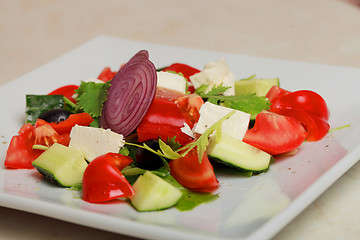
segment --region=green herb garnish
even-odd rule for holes
[[[110,81],[103,83],[85,82],[81,82],[80,87],[75,91],[78,95],[76,99],[77,100],[77,104],[76,108],[83,111],[88,113],[94,118],[94,122],[90,125],[95,127],[99,127],[99,123],[98,119],[102,113],[102,108],[104,103],[107,99],[107,95],[108,95],[107,91],[110,86]]]

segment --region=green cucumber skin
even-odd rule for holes
[[[242,171],[245,173],[249,173],[249,177],[253,175],[256,175],[267,172],[270,168],[270,165],[266,168],[262,170],[255,170],[247,169],[243,167],[232,164],[221,159],[216,157],[210,156],[210,160],[222,165],[229,167],[230,167],[237,170]],[[271,163],[271,160],[270,161]]]
[[[36,170],[41,174],[51,181],[62,187],[66,188],[71,187],[80,188],[82,181],[82,175],[86,168],[87,164],[82,154],[76,150],[67,147],[58,143],[54,143],[53,145],[46,150],[36,159],[32,163]]]
[[[219,140],[212,139],[208,150],[208,154],[210,158],[225,165],[228,165],[234,168],[237,168],[243,171],[251,171],[255,173],[263,172],[268,170],[272,159],[272,156],[250,145],[245,143],[238,139],[232,137],[226,134],[222,134]]]
[[[60,181],[50,172],[38,166],[34,165],[34,166],[39,173],[40,173],[49,180],[54,183],[61,187],[65,188],[76,187],[81,187],[79,186],[65,185],[60,182],[62,181]]]

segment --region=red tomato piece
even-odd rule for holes
[[[120,171],[121,170],[127,166],[134,161],[133,160],[130,156],[125,156],[121,154],[117,153],[107,153],[106,156],[109,160],[109,161],[114,163],[117,167]]]
[[[308,133],[306,140],[310,142],[311,141],[318,141],[322,139],[328,132],[330,128],[330,127],[329,123],[325,120],[317,116],[313,115],[312,115],[301,109],[291,108],[276,108],[275,112],[279,114],[296,118],[302,125],[306,130]]]
[[[186,122],[189,126],[192,129],[195,123],[197,123],[200,117],[200,113],[199,112],[201,107],[204,103],[203,99],[198,95],[196,94],[188,94],[190,95],[185,95],[176,99],[175,102],[182,113],[184,117]]]
[[[61,140],[61,144],[65,146],[69,146],[70,140],[70,133],[62,133],[64,134],[60,134]]]
[[[94,120],[88,113],[84,112],[82,113],[74,114],[70,114],[69,118],[64,121],[56,122],[49,123],[55,130],[58,134],[70,133],[71,129],[76,125],[87,126]]]
[[[69,133],[65,133],[60,135],[52,128],[50,124],[43,120],[38,119],[34,127],[29,123],[25,124],[21,127],[19,131],[19,135],[13,137],[8,148],[4,165],[10,168],[21,168],[28,169],[33,168],[31,164],[43,151],[35,149],[32,149],[33,145],[37,145],[50,146],[55,143],[58,143],[63,145],[68,146],[70,141]]]
[[[148,111],[140,124],[137,129],[138,136],[138,140],[141,142],[151,139],[158,139],[159,137],[166,141],[168,138],[172,138],[176,135],[176,141],[183,145],[187,143],[193,139],[180,131],[184,125],[185,119],[183,115],[180,110],[175,103],[165,98],[155,98],[152,103]]]
[[[306,90],[300,90],[283,95],[274,99],[271,104],[270,111],[276,111],[276,109],[287,107],[292,108],[301,109],[311,114],[319,117],[323,119],[328,120],[330,115],[329,110],[325,101],[320,95],[312,91]]]
[[[25,134],[32,131],[34,128],[34,127],[31,123],[27,123],[23,125],[18,132],[19,134],[20,135]]]
[[[24,144],[30,149],[32,149],[32,147],[34,144],[34,134],[33,132],[34,128],[35,127],[30,124],[31,123],[27,123],[23,125],[18,132],[22,139]]]
[[[111,71],[110,67],[105,67],[102,71],[97,78],[97,79],[101,80],[105,82],[109,81],[114,77],[117,72],[115,71]]]
[[[114,199],[123,197],[127,198],[134,195],[134,191],[131,185],[123,175],[121,172],[121,169],[131,163],[131,158],[123,155],[113,153],[109,153],[98,157],[91,161],[85,171],[83,176],[82,187],[83,194],[82,199],[88,202],[95,203],[108,201]]]
[[[200,164],[199,162],[198,155],[196,148],[194,148],[184,157],[170,161],[169,165],[171,174],[177,181],[185,187],[190,189],[194,191],[205,192],[212,192],[218,188],[218,180],[217,180],[212,166],[205,152],[204,156]]]
[[[41,126],[42,125],[49,124],[49,123],[42,119],[38,118],[35,123],[34,126],[35,127]]]
[[[303,126],[294,118],[266,111],[263,111],[256,116],[254,127],[247,131],[244,137],[243,141],[260,149],[272,155],[274,155],[291,151],[299,147],[307,137],[307,133]]]
[[[175,135],[175,141],[181,144],[181,145],[185,145],[193,139],[189,136],[181,132],[180,128],[169,125],[156,125],[149,123],[141,123],[139,127],[137,129],[138,136],[138,140],[139,142],[143,142],[152,139],[157,139],[161,138],[164,142],[165,141],[169,138],[170,139],[174,137]]]
[[[34,160],[43,152],[40,150],[35,150],[31,148],[33,147],[35,138],[34,133],[34,127],[29,123],[22,125],[19,131],[18,130],[19,135],[13,136],[8,147],[5,159],[4,166],[11,168],[22,169],[30,169],[34,167],[31,164],[33,160]]]
[[[55,143],[60,143],[58,144],[66,145],[67,141],[68,140],[63,138],[65,137],[59,135],[52,127],[50,124],[45,124],[35,127],[33,131],[35,139],[34,141],[34,145],[40,145],[47,146],[49,147]]]
[[[266,99],[267,97],[270,102],[271,102],[276,98],[284,95],[290,93],[290,91],[284,89],[279,87],[280,86],[273,86],[266,95]]]
[[[5,159],[4,166],[9,167],[7,168],[22,169],[32,169],[33,167],[31,163],[43,152],[39,150],[34,150],[25,143],[26,140],[21,137],[23,136],[17,135],[12,137],[9,147],[8,147]]]
[[[73,97],[75,93],[75,91],[80,87],[76,85],[67,85],[62,87],[61,87],[49,93],[48,95],[62,95],[64,96],[74,103],[76,103],[76,101]]]

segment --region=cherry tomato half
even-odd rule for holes
[[[325,101],[320,95],[312,91],[306,90],[301,90],[299,91],[292,92],[281,96],[274,99],[271,103],[270,111],[275,111],[276,109],[285,107],[292,108],[301,109],[311,114],[319,117],[323,119],[328,120],[330,115],[329,110]]]
[[[130,157],[115,153],[107,153],[109,154],[102,155],[92,160],[84,172],[82,184],[83,196],[82,195],[83,200],[94,203],[103,202],[122,197],[129,197],[134,195],[134,191],[131,185],[123,175],[121,171],[125,166],[129,165],[133,161]]]

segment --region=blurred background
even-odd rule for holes
[[[360,1],[350,0],[258,0],[251,1],[241,0],[210,1],[204,0],[193,1],[189,0],[178,1],[174,0],[131,1],[111,0],[64,0],[60,1],[50,0],[0,0],[0,50],[3,60],[0,66],[1,77],[0,84],[14,79],[74,48],[94,37],[102,34],[155,43],[229,52],[243,54],[356,67],[360,67],[359,55],[360,51],[360,8],[355,5]]]
[[[209,0],[154,0],[150,1],[140,0],[135,1],[115,0],[0,0],[0,85],[8,82],[48,62],[99,35],[106,35],[147,42],[240,54],[360,68],[360,0],[225,0],[221,1]],[[350,227],[359,223],[358,214],[353,214],[355,204],[351,199],[360,199],[352,187],[355,181],[359,179],[360,166],[356,165],[327,191],[273,239],[344,239],[356,239],[360,234],[360,227]],[[134,239],[129,237],[93,229],[10,209],[0,207],[0,237],[5,240],[26,239],[49,239],[53,240],[64,239],[90,240],[95,239]],[[348,208],[340,209],[335,206],[339,202],[348,204]],[[318,223],[322,228],[314,228],[314,221]],[[335,190],[342,193],[334,195]]]

